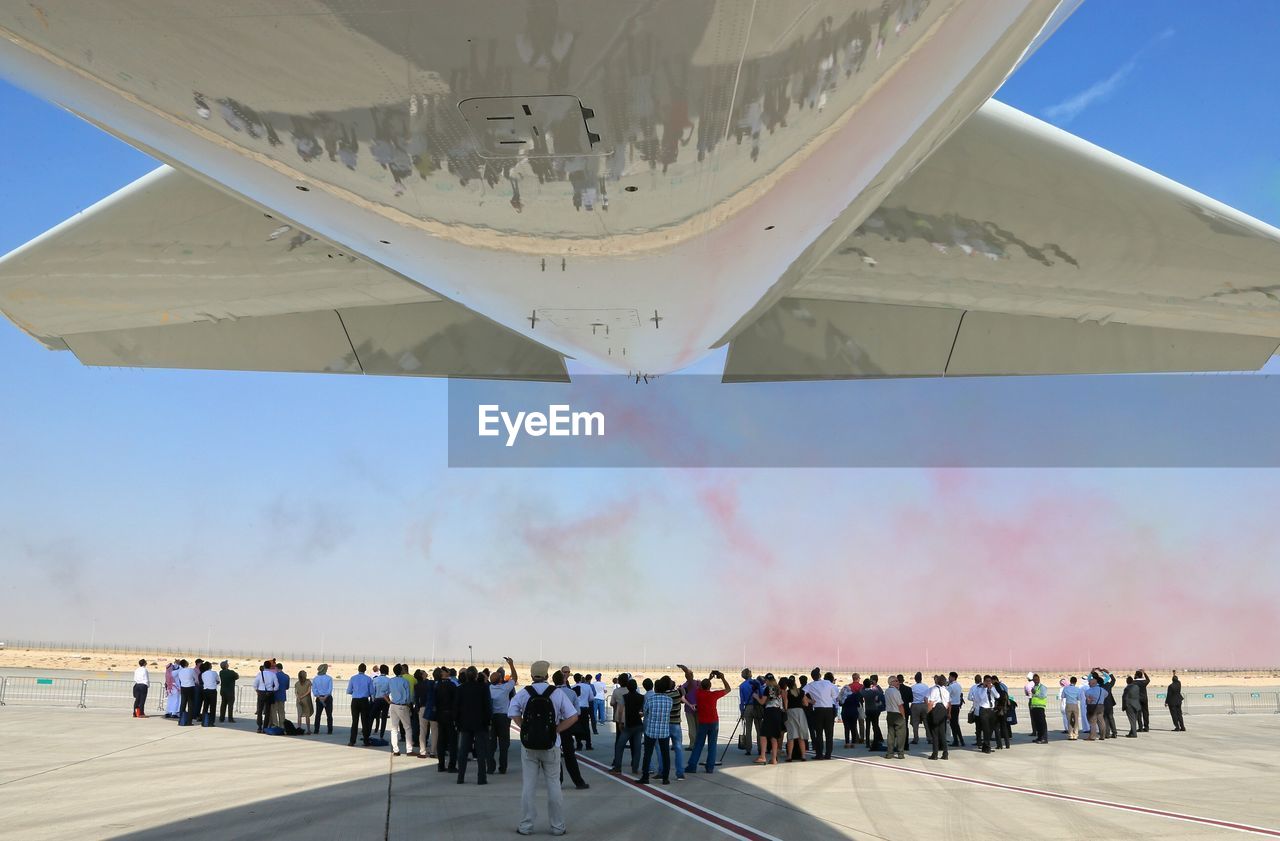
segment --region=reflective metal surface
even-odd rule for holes
[[[309,230],[558,350],[611,367],[658,372],[693,362],[749,310],[832,224],[849,216],[855,225],[890,187],[997,87],[1057,5],[1054,0],[967,3],[956,0],[531,0],[527,2],[367,3],[312,0],[249,2],[39,0],[0,8],[0,72],[174,163],[208,176],[229,190],[297,221]],[[527,124],[499,136],[474,130],[458,103],[495,98],[529,111]],[[559,325],[538,310],[635,310],[636,325],[602,332],[598,320]],[[497,144],[519,140],[521,155],[497,157]]]

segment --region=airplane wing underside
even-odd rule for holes
[[[0,260],[0,310],[50,349],[69,349],[86,365],[551,380],[567,380],[563,357],[458,305],[439,298],[382,267],[367,262],[273,214],[259,210],[170,167],[162,167]]]
[[[1280,345],[1280,231],[993,100],[967,122],[885,200],[844,243],[780,298],[766,299],[732,337],[724,376],[727,381],[913,376],[1257,370]]]

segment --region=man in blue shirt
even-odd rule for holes
[[[321,714],[327,714],[328,734],[333,734],[333,678],[327,674],[329,664],[323,663],[317,667],[317,674],[312,683],[312,692],[315,702],[315,716],[313,733],[320,733]]]
[[[762,712],[762,707],[754,701],[755,694],[761,690],[760,683],[754,679],[751,670],[744,668],[741,673],[743,680],[738,689],[739,693],[739,708],[743,735],[740,739],[740,743],[745,744],[746,755],[751,755],[752,734],[753,726],[758,729],[760,719]]]
[[[404,731],[405,753],[411,752],[412,744],[412,730],[409,706],[412,699],[410,686],[403,674],[403,667],[397,663],[394,668],[394,676],[386,680],[387,690],[385,696],[380,696],[387,703],[391,730],[390,744],[393,756],[399,756],[400,732]]]
[[[1069,740],[1077,740],[1078,736],[1081,717],[1081,704],[1085,693],[1078,685],[1077,677],[1071,676],[1068,685],[1062,688],[1061,693],[1064,705]]]
[[[1085,740],[1094,741],[1096,736],[1098,740],[1104,740],[1108,737],[1106,725],[1104,720],[1106,691],[1092,675],[1089,680],[1089,688],[1084,692],[1087,709],[1087,713],[1090,725],[1090,736]]]
[[[290,680],[289,676],[285,673],[283,664],[276,663],[275,667],[277,683],[277,688],[274,696],[272,708],[272,716],[274,725],[283,728],[285,719],[285,707]]]
[[[358,673],[350,678],[347,685],[347,693],[351,696],[350,707],[352,718],[352,723],[349,741],[349,746],[354,746],[358,727],[362,728],[363,744],[368,746],[370,737],[372,722],[370,711],[370,700],[373,689],[371,679],[366,673],[367,667],[365,663],[360,663],[358,667]]]

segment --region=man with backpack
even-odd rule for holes
[[[531,684],[515,695],[509,706],[508,715],[519,728],[522,748],[522,817],[516,831],[523,836],[532,834],[536,817],[535,790],[540,780],[546,785],[551,835],[562,835],[566,832],[560,781],[560,736],[575,725],[579,711],[564,692],[558,691],[547,683],[550,665],[546,660],[539,660],[530,667]]]

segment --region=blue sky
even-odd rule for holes
[[[1276,636],[1243,638],[1254,600],[1273,604],[1280,591],[1274,562],[1280,554],[1269,506],[1280,486],[1274,471],[937,471],[449,470],[445,465],[445,383],[384,378],[87,369],[69,354],[49,352],[0,320],[0,466],[0,636],[85,640],[95,619],[98,639],[201,645],[207,634],[226,647],[319,647],[316,616],[332,616],[328,649],[461,652],[470,641],[489,656],[534,654],[534,637],[563,641],[583,658],[640,657],[604,634],[603,605],[670,619],[649,633],[649,656],[704,661],[735,658],[743,645],[781,660],[823,655],[838,644],[843,622],[821,620],[810,635],[762,639],[727,622],[746,600],[788,591],[796,579],[815,572],[859,604],[868,564],[901,563],[927,587],[933,571],[981,563],[1012,582],[1004,610],[1017,612],[1051,594],[1054,577],[1026,577],[1024,568],[1078,563],[1107,581],[1108,633],[1142,622],[1145,631],[1115,652],[1152,663],[1178,656],[1158,649],[1152,631],[1171,614],[1205,608],[1181,590],[1153,600],[1151,578],[1181,577],[1235,621],[1186,637],[1184,650],[1199,663],[1277,659]],[[1264,0],[1089,1],[998,93],[1000,99],[1274,224],[1280,224],[1279,18]],[[153,161],[64,112],[0,82],[0,124],[13,127],[0,169],[0,253],[7,252],[153,168]],[[544,610],[518,642],[498,621],[462,628],[450,606],[474,599],[493,605],[524,597]],[[702,639],[696,653],[675,620],[695,597],[731,629]],[[865,639],[845,641],[846,658],[859,642],[878,644],[877,657],[913,653],[914,641]],[[338,632],[353,604],[386,621]],[[1060,645],[1044,640],[1035,656],[1070,658]],[[206,596],[215,608],[194,619],[191,599]],[[122,606],[139,593],[150,607],[138,612]]]

